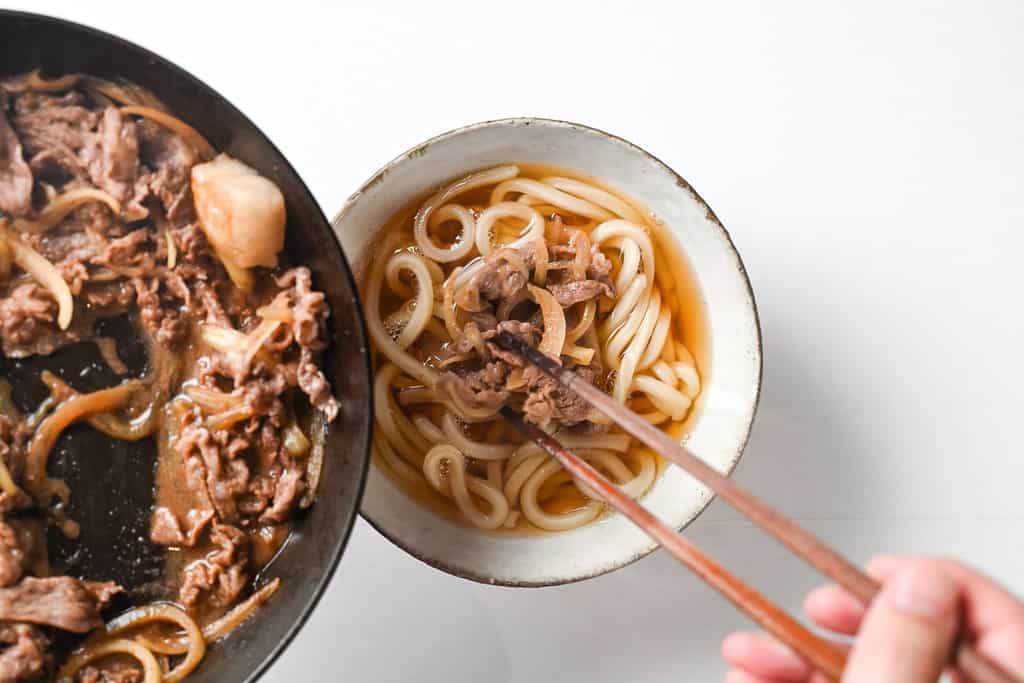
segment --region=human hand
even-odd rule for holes
[[[839,586],[831,585],[814,590],[805,599],[804,608],[809,617],[820,626],[843,635],[857,635],[842,679],[843,683],[934,683],[946,667],[955,638],[961,630],[978,651],[1018,676],[1024,677],[1024,603],[990,579],[964,566],[948,560],[913,557],[875,557],[866,571],[883,585],[877,597],[868,609]],[[726,675],[724,683],[825,683],[826,679],[786,647],[762,634],[733,633],[722,642],[722,655],[732,668]],[[954,676],[951,680],[959,683],[963,680]]]

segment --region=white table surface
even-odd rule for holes
[[[738,476],[746,484],[860,561],[881,550],[936,553],[968,559],[1024,593],[1024,454],[1019,443],[1024,369],[1022,233],[1024,229],[1024,4],[1014,1],[980,3],[747,3],[369,2],[349,7],[324,1],[127,3],[39,0],[20,6],[89,23],[155,49],[221,91],[267,132],[304,176],[328,215],[384,162],[427,137],[462,124],[512,115],[540,115],[589,123],[637,142],[678,170],[707,200],[730,231],[748,267],[760,309],[765,347],[765,382],[758,420]],[[661,553],[607,576],[563,588],[532,590],[483,587],[439,573],[404,554],[360,520],[333,583],[305,629],[265,678],[268,682],[313,681],[674,682],[719,680],[724,670],[717,651],[720,637],[746,623],[723,601]],[[718,502],[686,534],[793,610],[817,577]]]

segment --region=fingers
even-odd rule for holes
[[[770,681],[787,682],[799,682],[808,680],[812,672],[810,666],[785,646],[769,637],[757,634],[740,632],[731,634],[722,642],[721,651],[723,658],[733,667],[750,675]]]
[[[956,632],[961,590],[954,578],[939,568],[912,563],[895,569],[886,577],[881,591],[866,613],[843,678],[848,683],[883,683],[887,682],[932,683],[939,677],[948,658]]]
[[[827,585],[814,590],[809,593],[804,602],[804,611],[815,623],[824,628],[845,635],[854,635],[860,627],[867,608],[856,598],[837,585]]]
[[[952,561],[935,558],[918,558],[883,556],[873,559],[868,568],[870,574],[883,581],[897,572],[911,566],[923,567],[933,571],[943,571],[958,584],[962,601],[965,633],[979,651],[1018,676],[1024,676],[1024,603],[997,583],[972,569]]]
[[[959,621],[964,633],[982,653],[1017,675],[1024,676],[1024,604],[994,581],[958,563],[942,559],[882,556],[872,560],[867,571],[884,585],[869,610],[838,586],[826,586],[811,592],[805,600],[805,611],[817,624],[835,632],[858,637],[843,680],[850,683],[898,681],[911,683],[935,680],[947,663]],[[816,683],[825,681],[821,674],[809,672],[809,667],[789,650],[768,637],[751,634],[735,634],[723,641],[722,654],[734,668],[725,679],[727,683]]]
[[[756,676],[739,669],[731,669],[725,676],[723,683],[777,683],[776,681]]]

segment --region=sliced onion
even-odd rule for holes
[[[278,320],[272,320],[264,319],[254,330],[245,336],[243,347],[237,350],[243,362],[243,366],[248,366],[252,361],[256,354],[262,349],[264,345],[274,334],[282,323]]]
[[[210,389],[192,384],[188,384],[184,389],[185,394],[207,413],[220,413],[234,407],[243,401],[242,397],[214,389]]]
[[[6,239],[0,239],[0,282],[6,281],[10,276],[13,264],[13,256],[12,249]]]
[[[214,415],[207,418],[205,423],[207,427],[212,430],[218,430],[227,429],[240,422],[253,417],[254,413],[252,407],[247,404],[241,404],[222,412]]]
[[[40,423],[29,446],[25,464],[25,484],[37,500],[43,500],[50,491],[58,491],[62,499],[67,496],[67,486],[47,478],[47,461],[49,453],[63,430],[72,424],[91,415],[110,412],[120,408],[137,391],[144,385],[138,380],[129,380],[117,386],[85,394],[74,394],[59,403],[52,413]]]
[[[39,213],[35,219],[16,219],[11,226],[17,231],[38,234],[44,233],[59,223],[65,216],[78,207],[84,204],[97,201],[104,203],[116,217],[121,211],[120,202],[108,193],[95,188],[77,188],[58,195],[45,207]]]
[[[163,671],[152,652],[140,644],[128,639],[120,638],[116,638],[87,644],[78,651],[70,656],[58,672],[55,679],[61,683],[70,683],[81,669],[92,662],[111,655],[120,654],[131,656],[141,664],[143,669],[143,683],[160,683],[163,678]]]
[[[42,286],[49,291],[56,301],[58,306],[58,315],[57,320],[59,328],[65,331],[71,323],[73,312],[73,299],[70,289],[57,269],[52,263],[33,249],[23,243],[12,233],[8,232],[3,235],[12,251],[14,263],[30,275]]]
[[[239,364],[238,369],[247,368],[254,358],[260,355],[269,358],[263,347],[267,340],[271,338],[281,324],[281,321],[264,319],[254,330],[247,334],[231,328],[209,324],[205,324],[200,327],[200,339],[213,349],[222,353]]]
[[[282,580],[276,578],[255,592],[248,598],[234,607],[217,620],[208,624],[202,628],[202,639],[207,643],[211,643],[227,635],[247,619],[279,589]],[[189,640],[181,635],[165,639],[157,645],[163,654],[183,654],[188,650]],[[140,635],[138,639],[148,644],[151,640]]]
[[[165,226],[163,231],[167,244],[167,269],[174,269],[177,261],[177,247],[170,230],[170,226]]]
[[[7,466],[2,457],[0,457],[0,489],[6,494],[13,498],[19,497],[20,490],[14,481]]]
[[[288,307],[268,305],[258,308],[256,312],[259,316],[265,320],[274,320],[288,325],[292,324],[294,317],[293,311]]]
[[[566,324],[564,311],[551,292],[542,288],[528,285],[528,290],[535,303],[540,306],[544,328],[543,336],[537,349],[552,359],[559,360],[565,343],[566,331]]]
[[[218,254],[223,265],[229,277],[235,286],[243,292],[248,293],[252,292],[255,282],[254,278],[250,269],[242,267],[238,265],[229,259]]]
[[[180,627],[186,634],[186,657],[173,669],[162,676],[163,683],[174,683],[184,678],[198,666],[206,651],[206,641],[202,632],[196,622],[183,610],[175,605],[165,603],[142,606],[119,616],[106,624],[105,628],[107,637],[118,636],[136,627],[153,622],[170,622]]]
[[[536,239],[531,244],[535,259],[534,281],[536,285],[543,287],[545,285],[547,278],[549,259],[547,245],[543,239]]]
[[[168,113],[152,107],[132,105],[122,107],[121,111],[126,114],[140,116],[150,120],[170,130],[178,135],[194,148],[204,160],[213,159],[217,152],[204,137],[191,126],[180,119]]]
[[[36,92],[59,92],[67,90],[75,86],[82,77],[81,74],[73,73],[51,79],[46,79],[41,76],[41,69],[36,69],[25,78],[24,83],[27,89]]]
[[[311,442],[299,426],[293,422],[284,429],[283,445],[293,457],[303,457],[309,453],[311,448]]]

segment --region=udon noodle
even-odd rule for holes
[[[652,423],[680,436],[701,390],[701,372],[690,346],[700,343],[701,313],[684,275],[684,259],[650,216],[626,199],[591,180],[567,172],[522,165],[508,165],[479,171],[446,185],[415,208],[400,212],[385,228],[380,250],[374,253],[364,285],[364,302],[376,357],[374,458],[403,488],[444,508],[461,521],[488,531],[519,528],[561,532],[588,524],[605,511],[596,497],[532,443],[524,441],[503,422],[497,410],[504,404],[520,410],[637,498],[648,492],[659,474],[659,459],[572,396],[564,395],[488,342],[497,329],[530,337],[540,351],[583,374]]]

